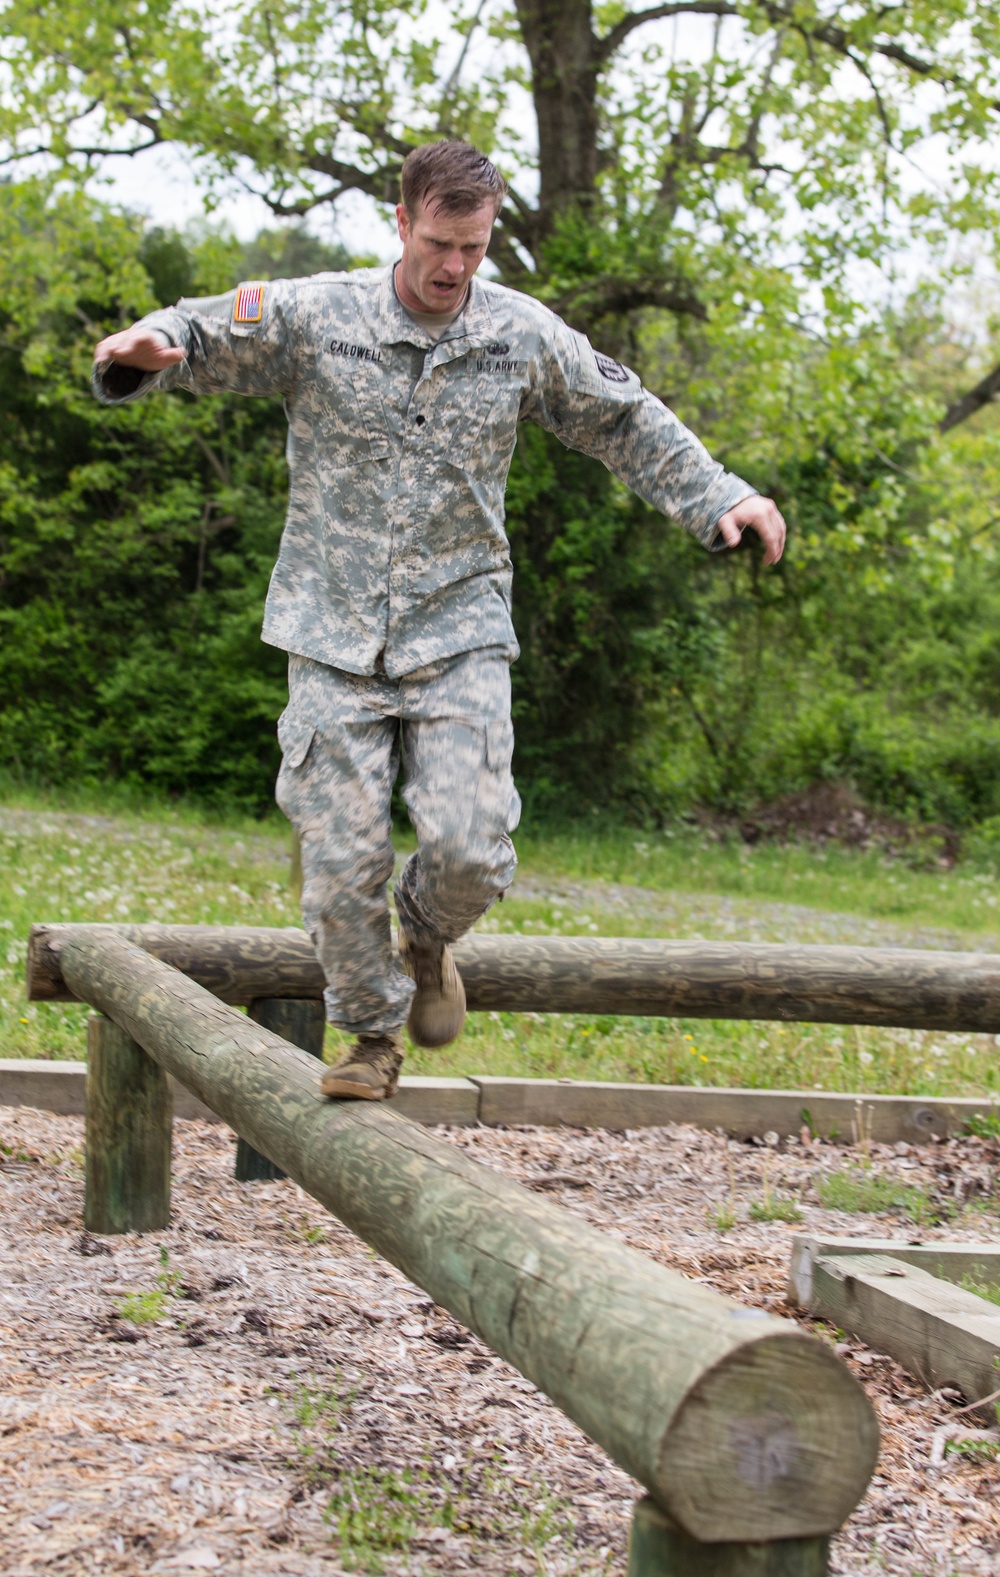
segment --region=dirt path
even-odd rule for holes
[[[0,1528],[4,1577],[89,1577],[93,1573],[339,1574],[353,1537],[354,1563],[388,1573],[622,1577],[630,1500],[636,1488],[537,1391],[291,1184],[235,1185],[230,1135],[210,1125],[177,1123],[173,1225],[156,1237],[90,1240],[81,1236],[80,1120],[7,1109],[0,1111]],[[626,1134],[480,1129],[442,1134],[472,1156],[531,1185],[657,1259],[749,1303],[782,1311],[790,1227],[746,1220],[748,1202],[761,1194],[765,1152],[685,1127]],[[925,1393],[891,1361],[849,1342],[840,1348],[873,1395],[885,1433],[882,1460],[868,1497],[835,1544],[833,1570],[844,1577],[957,1577],[1000,1572],[1000,1465],[951,1456],[941,1469],[929,1465],[932,1434],[954,1405]],[[925,1186],[935,1198],[996,1190],[1000,1150],[975,1140],[903,1155],[876,1150],[875,1165]],[[770,1186],[801,1197],[806,1227],[913,1236],[912,1222],[833,1214],[818,1207],[809,1179],[848,1158],[837,1146],[793,1144],[769,1155]],[[729,1197],[733,1178],[739,1224],[723,1234],[708,1219]],[[966,1229],[951,1223],[924,1236],[990,1236],[995,1220]],[[156,1315],[137,1325],[122,1313]]]

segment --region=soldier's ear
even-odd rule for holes
[[[410,217],[404,204],[401,203],[396,206],[395,212],[397,221],[397,229],[400,240],[405,244],[408,239],[410,232]]]

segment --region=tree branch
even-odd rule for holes
[[[553,304],[561,316],[571,314],[590,322],[609,315],[623,315],[643,308],[654,307],[706,321],[709,315],[703,303],[683,285],[673,286],[668,283],[622,279],[611,276],[573,290]]]
[[[598,64],[605,64],[633,31],[647,23],[683,14],[695,14],[722,17],[738,14],[738,7],[727,0],[673,0],[675,2],[651,7],[623,18],[603,37],[595,41],[594,58]]]
[[[1000,396],[1000,365],[974,387],[949,406],[939,425],[939,431],[943,433],[958,425],[972,416],[979,410],[991,403]]]

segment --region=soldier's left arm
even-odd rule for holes
[[[765,544],[765,563],[773,563],[782,555],[785,533],[784,521],[773,502],[711,458],[703,444],[663,403],[642,386],[639,376],[613,359],[594,350],[587,339],[553,316],[549,334],[543,341],[522,415],[553,432],[567,446],[596,457],[643,499],[687,529],[712,551],[738,545],[744,527],[757,531]]]

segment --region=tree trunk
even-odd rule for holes
[[[540,237],[548,233],[557,214],[575,204],[586,208],[593,200],[598,171],[597,102],[598,61],[589,0],[514,0],[523,40],[531,62],[534,104],[538,127],[540,188],[537,223]]]

